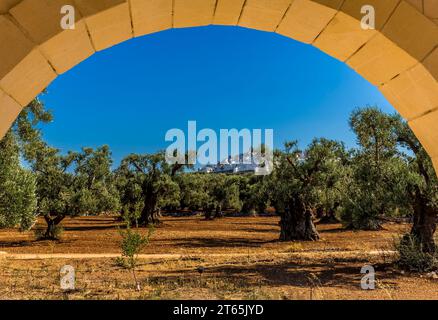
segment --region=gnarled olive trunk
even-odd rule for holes
[[[157,210],[158,197],[157,193],[153,190],[151,185],[147,184],[143,187],[144,201],[144,206],[138,222],[139,225],[154,225],[160,223],[160,213],[158,209]]]
[[[49,215],[45,215],[44,218],[47,225],[46,231],[45,232],[43,236],[44,239],[49,240],[58,240],[59,233],[57,229],[58,225],[60,224],[65,217],[64,215],[60,215],[58,216],[52,217]]]
[[[140,217],[138,221],[139,226],[140,225],[150,225],[159,224],[160,222],[160,215],[161,217],[159,210],[156,210],[155,205],[153,205],[148,202],[148,204],[145,203],[145,205],[143,209]]]
[[[299,196],[293,198],[285,210],[281,215],[280,225],[281,229],[280,234],[280,241],[292,241],[297,240],[314,241],[319,240],[319,235],[312,220],[312,211],[306,207],[303,201],[302,201]]]
[[[336,217],[336,211],[339,206],[340,205],[336,203],[334,207],[335,208],[329,208],[327,211],[323,210],[322,209],[322,214],[320,214],[318,218],[320,219],[318,222],[318,224],[330,224],[339,223],[339,221]]]
[[[222,207],[223,206],[219,205],[216,207],[215,214],[214,218],[217,219],[215,218],[220,218],[224,217],[222,209]]]
[[[429,206],[425,200],[421,195],[417,195],[414,207],[414,214],[413,225],[411,230],[411,234],[418,240],[421,246],[423,252],[428,253],[434,253],[436,250],[436,245],[434,241],[434,234],[436,230],[436,223],[437,211],[433,208]]]

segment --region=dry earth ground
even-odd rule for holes
[[[65,220],[62,240],[58,242],[36,241],[32,232],[20,233],[15,230],[0,230],[0,251],[8,252],[0,260],[0,299],[438,299],[438,280],[429,278],[424,275],[403,273],[392,265],[393,255],[389,251],[395,238],[410,228],[408,224],[386,224],[384,230],[376,232],[356,232],[343,230],[340,225],[318,225],[322,240],[317,242],[302,242],[286,243],[278,242],[279,229],[277,217],[240,217],[206,221],[199,217],[165,218],[162,226],[156,229],[150,244],[143,252],[138,269],[138,276],[142,284],[141,292],[135,291],[131,273],[116,263],[116,257],[120,251],[118,223],[111,217],[87,217]],[[76,270],[76,291],[68,293],[61,292],[59,284],[59,269],[66,264],[74,266]],[[377,274],[377,290],[360,290],[361,267],[367,264],[375,265]],[[201,277],[196,270],[200,265],[206,270]],[[47,259],[38,259],[34,254],[45,254]],[[104,254],[104,258],[95,254]]]

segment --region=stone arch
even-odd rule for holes
[[[76,10],[76,30],[63,30],[60,26],[60,8],[66,4],[66,0],[0,0],[0,138],[4,135],[21,110],[59,75],[67,71],[96,52],[132,38],[168,29],[211,25],[231,25],[278,33],[316,47],[333,57],[347,64],[378,88],[409,123],[415,133],[432,158],[436,169],[438,169],[438,49],[438,0],[175,0],[69,0]],[[361,8],[365,5],[374,5],[376,12],[376,30],[362,30],[360,23],[362,17]]]

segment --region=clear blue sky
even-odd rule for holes
[[[168,129],[180,128],[186,131],[187,121],[196,119],[199,128],[225,129],[238,128],[261,129],[274,128],[275,146],[280,147],[284,141],[297,139],[303,147],[315,137],[325,137],[344,141],[350,146],[354,145],[355,139],[348,126],[348,118],[351,111],[357,107],[376,104],[389,113],[395,111],[378,90],[344,64],[333,59],[315,48],[275,34],[233,27],[203,27],[190,29],[170,30],[131,40],[102,52],[96,54],[53,82],[43,98],[48,108],[54,111],[55,121],[44,128],[45,137],[49,143],[63,151],[79,150],[81,146],[95,147],[106,144],[111,146],[116,164],[127,154],[155,152],[168,146],[163,137]]]

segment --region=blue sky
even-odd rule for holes
[[[47,94],[41,98],[54,113],[55,121],[44,127],[44,135],[50,144],[64,151],[79,150],[81,146],[97,147],[106,143],[111,147],[116,164],[125,156],[131,153],[148,153],[167,148],[168,144],[164,138],[166,131],[172,128],[186,129],[188,120],[197,120],[198,129],[211,128],[218,131],[222,128],[274,129],[274,143],[279,148],[285,140],[299,140],[303,147],[315,137],[325,137],[344,141],[350,146],[354,145],[355,139],[348,126],[348,118],[351,111],[357,107],[369,105],[379,105],[386,112],[395,112],[392,107],[374,86],[370,84],[346,65],[326,55],[315,48],[275,34],[234,27],[215,27],[208,27],[170,30],[131,40],[96,54],[57,79],[49,86]]]

